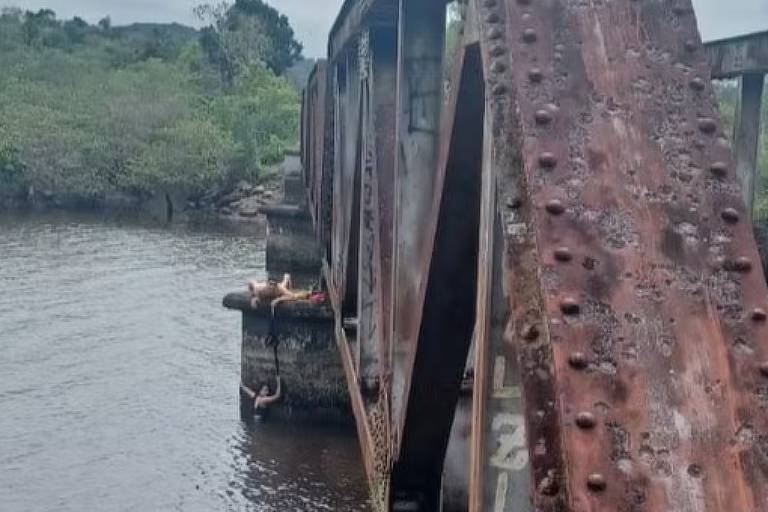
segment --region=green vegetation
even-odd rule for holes
[[[237,15],[244,30],[229,25],[225,34],[210,28],[201,32],[178,25],[139,24],[114,28],[107,17],[94,26],[78,18],[66,21],[58,20],[52,11],[25,12],[4,8],[0,14],[0,138],[0,196],[52,196],[65,203],[97,204],[115,193],[141,200],[160,190],[183,191],[195,199],[214,189],[223,189],[240,180],[257,181],[261,167],[279,160],[284,150],[297,144],[299,101],[297,90],[272,70],[282,71],[300,56],[301,47],[295,41],[284,17],[242,13],[238,8]],[[220,63],[210,58],[210,44],[235,48],[250,48],[247,59],[240,59],[234,72],[222,78]],[[226,18],[233,9],[223,5],[217,8]],[[253,0],[242,3],[257,7],[261,2]]]
[[[767,80],[763,101],[763,107],[761,115],[761,121],[762,131],[760,143],[760,152],[758,156],[758,171],[757,176],[755,210],[754,215],[756,220],[763,220],[768,219],[768,82]],[[734,120],[739,98],[739,85],[737,81],[714,82],[715,91],[719,101],[721,114],[726,127],[726,133],[733,133]]]

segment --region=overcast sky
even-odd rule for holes
[[[62,18],[69,18],[78,15],[93,23],[108,14],[112,19],[114,25],[140,21],[163,22],[177,22],[193,25],[199,24],[192,13],[192,8],[203,0],[0,0],[0,5],[15,5],[26,9],[51,8]],[[768,0],[694,0],[701,31],[705,40],[722,38],[745,33],[768,30]],[[306,57],[324,57],[328,31],[343,0],[267,0],[271,5],[288,15],[299,39],[304,43]]]

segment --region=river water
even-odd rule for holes
[[[349,511],[364,510],[366,491],[357,443],[352,432],[270,424],[248,426],[240,421],[238,403],[240,317],[220,306],[224,294],[242,286],[246,278],[264,276],[264,235],[218,226],[165,226],[83,217],[0,215],[0,511],[73,511]]]

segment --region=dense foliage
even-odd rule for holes
[[[94,27],[78,18],[67,21],[58,20],[52,11],[25,12],[5,8],[0,16],[0,139],[0,195],[51,195],[73,201],[96,202],[115,194],[141,198],[163,189],[181,190],[195,196],[243,178],[257,180],[260,166],[275,161],[287,147],[293,147],[297,141],[298,95],[294,87],[257,61],[246,64],[231,83],[223,83],[200,43],[198,31],[177,25],[141,24],[114,28],[107,17]]]
[[[224,82],[232,84],[242,72],[254,64],[266,66],[277,74],[282,74],[301,58],[302,46],[294,37],[294,33],[286,17],[261,0],[237,0],[233,5],[226,2],[202,4],[195,9],[197,16],[209,25],[202,29],[201,44],[211,64],[218,69]]]

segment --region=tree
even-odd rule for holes
[[[302,45],[295,40],[293,31],[286,16],[280,15],[278,11],[259,0],[237,0],[233,6],[225,2],[214,4],[202,4],[194,10],[201,20],[209,24],[201,33],[201,45],[208,55],[211,63],[221,71],[223,81],[228,86],[233,85],[236,78],[243,70],[252,65],[265,65],[277,74],[281,74],[301,57]]]
[[[266,29],[266,34],[271,44],[266,60],[267,66],[274,72],[279,75],[292,65],[301,57],[303,46],[295,39],[293,30],[290,25],[288,18],[261,0],[236,0],[233,14],[236,18],[237,14],[258,18]]]

